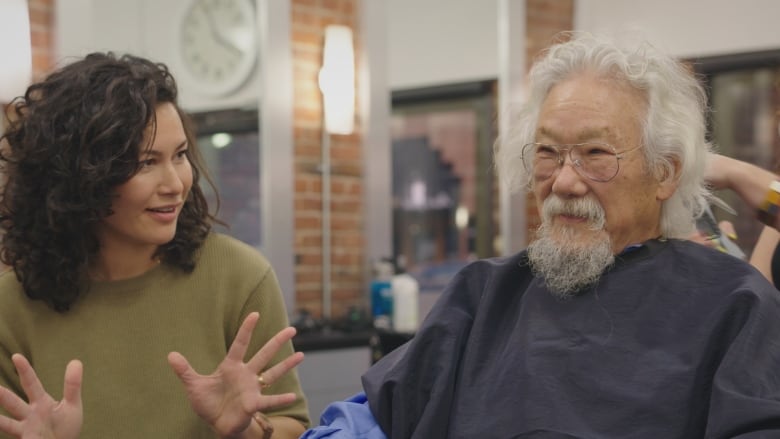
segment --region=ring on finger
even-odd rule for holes
[[[266,381],[262,373],[260,374],[259,374],[257,378],[258,382],[259,383],[261,388],[266,388],[270,386],[270,383]]]

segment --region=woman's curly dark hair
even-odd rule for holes
[[[209,211],[206,199],[198,183],[201,176],[211,184],[200,156],[187,117],[178,107],[176,82],[165,65],[130,55],[118,57],[111,53],[93,53],[80,60],[60,68],[41,82],[31,85],[23,96],[13,101],[9,107],[9,127],[1,139],[0,163],[5,180],[0,192],[0,226],[3,232],[0,260],[13,268],[28,297],[44,301],[58,311],[65,312],[89,285],[88,268],[100,249],[95,226],[110,214],[115,188],[130,179],[139,170],[139,151],[152,145],[143,141],[146,128],[155,124],[155,108],[162,103],[173,103],[181,117],[190,146],[187,152],[193,170],[193,184],[180,215],[174,239],[159,248],[155,256],[164,263],[188,272],[194,268],[196,255],[216,219]]]

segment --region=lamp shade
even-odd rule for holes
[[[355,106],[355,66],[352,33],[350,27],[339,25],[330,25],[325,28],[325,36],[323,52],[323,65],[319,75],[319,85],[323,95],[323,108],[325,119],[325,128],[328,133],[339,134],[351,134],[354,130]]]
[[[32,72],[31,44],[29,14],[26,0],[1,0],[0,5],[0,67],[0,103],[7,103],[24,93],[31,80]]]

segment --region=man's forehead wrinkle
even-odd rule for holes
[[[582,142],[594,139],[602,139],[608,137],[612,132],[611,128],[604,126],[606,127],[594,128],[587,128],[582,130],[576,134],[576,142]],[[562,133],[541,125],[538,131],[539,135],[547,137],[557,141],[559,141]]]

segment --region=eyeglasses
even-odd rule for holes
[[[626,153],[636,150],[641,147],[638,146],[619,153],[610,145],[602,143],[589,142],[577,144],[554,145],[539,143],[530,143],[523,146],[522,153],[522,159],[526,171],[536,179],[547,179],[557,170],[562,167],[565,161],[565,155],[567,151],[573,167],[579,174],[591,180],[599,182],[608,182],[618,174],[620,161]]]

